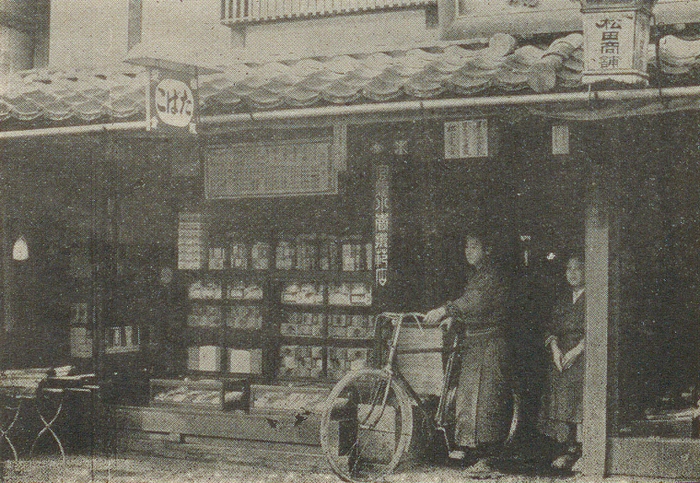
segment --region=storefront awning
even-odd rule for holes
[[[201,112],[204,120],[244,114],[263,118],[265,111],[278,110],[321,109],[334,106],[363,106],[381,103],[397,104],[427,100],[436,101],[467,98],[530,95],[541,93],[585,93],[586,87],[580,82],[583,63],[582,34],[574,33],[556,39],[548,45],[519,45],[512,36],[504,34],[494,35],[486,45],[466,44],[357,55],[344,55],[327,58],[310,58],[294,61],[257,64],[247,63],[222,68],[223,72],[199,76]],[[147,68],[124,63],[108,69],[78,70],[71,71],[44,69],[18,72],[0,82],[0,130],[33,128],[38,124],[44,126],[142,120],[145,115],[145,90],[148,79]],[[650,52],[651,85],[667,88],[699,84],[700,42],[665,36]],[[694,104],[685,102],[675,107],[695,108]],[[624,110],[612,107],[618,115],[627,115]],[[547,107],[546,114],[557,114]]]

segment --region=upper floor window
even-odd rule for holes
[[[234,24],[244,22],[275,21],[274,20],[336,15],[361,12],[425,6],[435,4],[437,0],[222,0],[221,13],[222,22],[226,24]]]

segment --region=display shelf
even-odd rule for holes
[[[227,346],[254,347],[261,347],[266,344],[270,337],[269,332],[238,329],[227,329],[223,335],[223,341]]]
[[[208,409],[215,409],[224,411],[247,408],[250,395],[250,385],[243,379],[212,379],[190,380],[156,379],[150,379],[150,406]]]
[[[187,290],[190,310],[198,311],[197,305],[207,305],[210,312],[212,321],[220,321],[220,338],[208,337],[189,331],[185,339],[187,345],[206,342],[204,367],[225,374],[229,372],[246,372],[250,364],[254,364],[256,376],[270,380],[314,382],[334,380],[346,366],[342,357],[330,375],[328,352],[336,347],[341,351],[369,351],[373,346],[373,302],[374,276],[372,254],[373,243],[370,237],[353,234],[338,236],[321,230],[317,233],[279,227],[273,232],[261,224],[257,229],[246,226],[244,232],[230,221],[231,217],[223,213],[213,216],[204,216],[191,218],[205,221],[203,233],[198,224],[193,233],[186,232],[187,240],[202,245],[195,249],[186,244],[187,254],[200,264],[197,270],[184,270],[181,279]],[[228,354],[230,350],[240,351],[233,367]],[[200,370],[199,359],[194,359],[189,368]],[[217,207],[210,205],[206,210],[215,211]],[[251,355],[244,351],[261,351]]]
[[[224,333],[222,327],[186,327],[183,332],[184,339],[191,343],[193,345],[215,345],[220,344]]]
[[[288,282],[294,281],[305,282],[319,282],[324,283],[341,281],[352,282],[362,282],[371,283],[375,274],[371,271],[352,271],[344,272],[336,270],[311,270],[307,271],[303,270],[279,270],[275,269],[270,271],[269,276],[273,281]]]

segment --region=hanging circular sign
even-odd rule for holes
[[[160,120],[165,124],[178,127],[185,127],[189,125],[193,118],[194,112],[194,97],[191,89],[186,83],[178,80],[167,78],[159,82],[155,90],[155,109]]]

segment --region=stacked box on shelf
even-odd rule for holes
[[[194,327],[217,327],[221,325],[222,315],[220,307],[201,304],[193,304],[191,311],[187,319],[187,325]]]
[[[232,269],[245,270],[249,269],[249,246],[241,237],[236,234],[230,234],[231,241],[229,246],[230,254],[230,266]]]
[[[213,372],[221,370],[221,365],[222,349],[218,346],[206,345],[208,346],[192,346],[188,347],[188,369],[196,371],[211,371]]]
[[[222,299],[222,284],[217,281],[198,280],[191,283],[188,289],[188,294],[190,299]]]
[[[286,345],[280,347],[280,364],[278,376],[283,377],[306,377],[317,378],[321,376],[323,371],[323,347],[319,346],[308,346]]]
[[[338,244],[334,237],[327,235],[321,235],[319,238],[319,246],[318,269],[326,271],[333,270],[337,270],[339,265],[338,250]]]
[[[301,235],[296,238],[296,269],[304,271],[316,270],[318,267],[318,244],[316,237],[312,235]]]
[[[225,248],[218,246],[212,246],[209,248],[208,267],[209,270],[223,270],[225,267],[226,253]]]
[[[336,306],[371,306],[372,302],[372,290],[370,285],[362,283],[342,283],[338,284],[331,284],[328,288],[328,304]]]
[[[282,292],[281,298],[283,303],[287,304],[302,305],[319,305],[323,304],[323,301],[325,286],[317,283],[290,283],[285,286]]]
[[[342,271],[347,272],[371,270],[373,263],[373,247],[371,243],[362,243],[361,238],[357,236],[343,242],[341,248],[341,265]]]
[[[315,337],[323,337],[323,327],[324,315],[320,313],[315,313],[288,311],[286,315],[286,322],[283,322],[280,327],[280,334],[284,336]]]
[[[373,337],[374,333],[374,316],[363,314],[332,314],[329,316],[328,329],[328,337],[333,338],[368,339]]]
[[[236,281],[228,284],[227,294],[227,298],[233,300],[263,300],[263,290],[260,284],[256,283],[248,283],[241,281]]]
[[[246,305],[240,305],[238,306],[232,306],[228,308],[228,314],[226,320],[226,325],[231,328],[251,330],[257,330],[262,328],[262,314],[261,307],[254,305],[250,306]]]
[[[195,270],[203,268],[207,259],[207,248],[206,217],[200,213],[180,213],[178,227],[178,268],[185,270]]]
[[[353,348],[331,347],[328,350],[328,361],[327,368],[329,378],[338,380],[344,376],[348,371],[361,369],[367,366],[369,351],[367,348]]]
[[[251,248],[251,268],[254,270],[268,270],[270,263],[270,253],[271,251],[269,243],[258,241],[253,244]]]
[[[257,348],[253,349],[247,349],[227,348],[228,364],[228,370],[231,373],[246,374],[262,374],[262,349]]]
[[[279,270],[292,270],[295,266],[295,249],[294,244],[291,240],[278,240],[275,255],[275,267]]]
[[[140,346],[140,326],[125,325],[127,326],[118,326],[107,328],[105,331],[105,351],[109,353],[126,352],[136,351]]]

